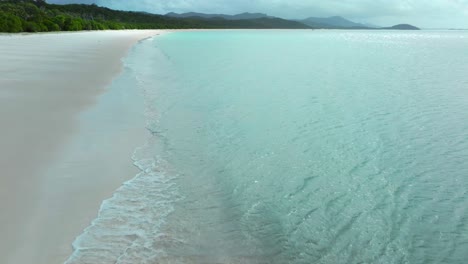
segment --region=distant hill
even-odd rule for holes
[[[205,18],[197,16],[179,17],[173,17],[153,14],[142,12],[119,11],[94,5],[78,4],[71,4],[63,5],[49,4],[44,1],[22,0],[0,0],[0,32],[37,32],[60,31],[98,30],[113,29],[234,29],[309,29],[312,28],[299,22],[276,18],[267,16],[263,14],[256,14],[246,13],[233,16],[229,19],[221,17],[213,17]]]
[[[340,16],[333,16],[331,17],[322,18],[318,17],[310,17],[306,19],[296,19],[291,21],[299,22],[312,28],[323,29],[368,29],[379,28],[378,26],[368,25],[354,22],[344,18]],[[175,13],[171,12],[166,14],[165,17],[180,18],[190,18],[197,19],[195,18],[212,19],[239,20],[245,20],[267,18],[272,18],[270,19],[278,18],[262,13],[243,13],[235,15],[217,14],[210,14],[193,12],[183,13]]]
[[[412,25],[406,24],[400,24],[390,27],[385,27],[381,29],[403,30],[419,30],[421,29]]]
[[[334,28],[332,29],[341,28],[372,28],[371,26],[367,26],[363,24],[353,22],[342,17],[338,16],[335,16],[326,18],[312,17],[302,20],[293,20],[302,23],[313,28]],[[243,20],[265,18],[276,18],[266,14],[260,13],[243,13],[235,15],[217,14],[210,14],[193,12],[183,13],[175,13],[171,12],[164,15],[168,17],[179,18],[202,18],[207,19],[220,18],[228,20]]]
[[[340,16],[334,16],[330,17],[323,18],[317,17],[311,17],[301,20],[297,20],[303,23],[312,27],[323,28],[339,28],[360,29],[374,28],[363,24],[354,22],[346,19]]]
[[[312,29],[316,28],[337,29],[375,29],[362,24],[353,22],[338,16],[326,18],[310,18],[303,20],[288,20],[270,16],[260,13],[243,13],[235,15],[192,13],[185,13],[181,14],[171,13],[164,15],[160,15],[143,12],[119,11],[95,5],[77,4],[69,4],[65,5],[49,4],[42,0],[0,0],[0,32],[36,32],[59,31],[97,30],[114,29]],[[416,30],[420,28],[406,24],[395,25],[395,26],[381,29],[410,30]]]
[[[280,28],[302,28],[325,29],[383,29],[406,30],[420,30],[416,27],[408,24],[401,24],[390,27],[381,27],[370,24],[357,23],[340,16],[323,17],[310,17],[305,19],[287,20],[275,17],[262,13],[243,13],[235,15],[217,14],[210,14],[193,12],[183,13],[175,13],[171,12],[166,14],[165,17],[184,19],[203,19],[209,21],[220,20],[237,21],[243,24],[240,20],[245,20],[260,23],[260,21],[265,21],[264,27],[271,28],[277,27]],[[292,22],[296,22],[305,25],[306,27],[291,23]]]
[[[271,16],[261,13],[247,13],[249,12],[234,15],[218,14],[209,14],[193,12],[183,13],[180,14],[171,12],[165,15],[165,17],[189,21],[198,21],[217,28],[263,28],[294,29],[310,29],[311,27],[300,22]]]
[[[382,29],[403,30],[420,30],[420,28],[407,24],[400,24],[390,27],[381,27],[370,24],[366,24],[356,23],[340,16],[333,16],[331,17],[322,18],[318,17],[310,17],[306,19],[300,20],[296,20],[314,28],[331,29]]]
[[[272,18],[266,17],[268,18],[247,19],[235,20],[228,20],[221,18],[210,18],[206,19],[194,18],[179,18],[178,20],[190,23],[194,23],[198,25],[198,28],[215,29],[276,29],[312,29],[311,27],[306,25],[299,22],[287,20],[279,18]]]
[[[363,23],[366,27],[373,28],[380,28],[382,27],[371,23]]]
[[[245,20],[249,19],[270,18],[274,18],[272,17],[262,13],[249,13],[247,12],[235,15],[217,14],[210,14],[198,13],[194,12],[182,13],[180,14],[171,12],[171,13],[166,14],[165,16],[177,18],[204,18],[208,19],[215,18],[222,18],[228,20]]]

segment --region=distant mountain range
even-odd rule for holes
[[[346,19],[340,16],[333,16],[331,17],[322,18],[318,17],[311,17],[301,20],[296,20],[312,27],[327,28],[352,28],[359,29],[378,28],[360,23],[356,23],[352,21]]]
[[[215,14],[208,14],[192,12],[184,13],[180,14],[171,12],[171,13],[166,14],[166,16],[177,18],[195,18],[193,17],[203,18],[207,19],[220,18],[228,20],[246,20],[251,19],[270,18],[274,18],[262,13],[248,13],[248,12],[235,15]]]
[[[404,30],[420,30],[419,28],[412,25],[406,24],[400,24],[390,27],[385,27],[381,29],[387,29]]]
[[[297,19],[289,20],[281,19],[282,21],[295,21],[314,29],[383,29],[406,30],[420,30],[416,27],[408,24],[401,24],[389,27],[381,27],[369,24],[357,23],[349,20],[340,16],[324,17],[311,17],[304,19]],[[192,12],[179,14],[172,12],[164,15],[168,17],[179,18],[205,19],[214,20],[218,19],[229,20],[235,20],[270,19],[280,19],[263,13],[243,13],[235,15],[217,14],[209,14]]]
[[[386,28],[377,28],[364,24],[357,23],[338,16],[326,18],[310,18],[298,20],[289,20],[271,16],[261,13],[245,13],[234,15],[217,14],[189,13],[178,14],[172,13],[161,15],[144,12],[120,11],[94,5],[78,4],[67,4],[63,5],[49,4],[43,0],[0,0],[0,32],[33,32],[66,31],[121,29],[323,29],[379,29],[414,30],[419,28],[406,24],[402,24]]]

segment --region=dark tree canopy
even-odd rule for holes
[[[195,18],[176,18],[140,12],[120,11],[113,10],[95,5],[74,4],[66,5],[60,5],[48,4],[43,0],[22,0],[10,1],[0,0],[0,32],[36,32],[59,31],[95,30],[116,29],[178,29],[201,28],[310,28],[302,23],[276,18],[263,18],[244,20],[227,20],[220,18],[211,19]]]

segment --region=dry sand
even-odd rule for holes
[[[0,263],[10,264],[35,263],[62,263],[71,252],[71,243],[97,214],[100,204],[124,181],[133,177],[136,173],[130,158],[133,150],[144,140],[145,133],[137,112],[126,111],[125,94],[121,94],[121,100],[99,109],[99,96],[122,69],[121,59],[132,45],[139,40],[161,33],[161,31],[154,31],[114,31],[46,34],[0,35],[0,239]],[[88,116],[96,115],[95,121],[79,117],[83,111],[89,111]],[[105,112],[116,111],[115,115]]]

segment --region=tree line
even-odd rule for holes
[[[56,5],[48,4],[43,1],[0,1],[0,32],[34,32],[67,31],[121,29],[149,29],[172,28],[183,28],[198,27],[196,23],[191,24],[187,21],[172,21],[161,16],[132,12],[128,12],[116,11],[94,5]]]
[[[265,18],[237,21],[230,21],[222,19],[182,18],[175,18],[141,12],[119,11],[93,5],[76,4],[60,5],[49,4],[42,0],[18,0],[14,1],[10,0],[0,0],[0,32],[34,32],[67,31],[121,29],[178,29],[201,28],[309,28],[301,23],[275,18]]]

